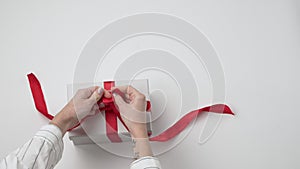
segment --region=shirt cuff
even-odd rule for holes
[[[161,166],[159,160],[155,157],[149,156],[145,156],[147,157],[143,157],[136,160],[131,163],[130,168],[131,169],[146,169],[150,168],[157,169],[161,169]]]
[[[60,129],[56,126],[52,124],[51,124],[44,126],[37,132],[35,136],[46,138],[50,140],[55,146],[55,143],[60,144],[62,144],[62,133]]]

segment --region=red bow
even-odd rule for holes
[[[173,138],[186,128],[196,117],[204,112],[210,112],[222,114],[228,114],[235,115],[228,106],[224,104],[216,104],[209,106],[203,108],[192,111],[185,115],[179,120],[165,131],[158,135],[150,138],[149,137],[150,141],[157,141],[162,142],[167,141]],[[118,134],[117,118],[121,119],[120,120],[126,128],[128,130],[127,126],[126,126],[121,117],[119,112],[115,106],[113,102],[113,98],[102,98],[98,103],[98,104],[102,103],[106,106],[99,111],[105,110],[106,126],[106,133],[108,138],[113,142],[122,142],[122,141]],[[38,80],[33,73],[27,75],[34,100],[36,109],[42,114],[46,117],[51,120],[53,119],[53,115],[49,114],[47,108],[44,96],[42,91],[41,86]],[[109,91],[114,85],[114,81],[104,82],[104,88]],[[124,98],[123,93],[117,89],[115,92]],[[147,110],[150,110],[150,102],[147,102]],[[68,130],[69,131],[75,128],[81,124],[78,125]]]
[[[105,105],[103,109],[99,109],[102,110],[100,111],[105,110],[106,128],[106,134],[108,138],[109,138],[111,142],[122,142],[122,141],[118,134],[117,118],[119,118],[122,123],[129,132],[129,130],[128,128],[122,119],[120,113],[115,106],[113,99],[113,97],[109,98],[102,97],[102,99],[98,102],[99,106],[102,102]],[[115,85],[114,81],[107,81],[105,82],[104,83],[104,89],[108,90],[112,90],[110,89],[115,86]],[[113,92],[119,95],[123,98],[125,98],[125,95],[119,89],[115,89]],[[151,106],[149,101],[147,101],[147,106],[146,110],[149,111]]]

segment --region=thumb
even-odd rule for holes
[[[117,94],[114,93],[113,96],[114,96],[114,100],[117,105],[119,108],[126,105],[127,104],[123,99],[122,97]]]
[[[100,100],[103,95],[104,91],[102,88],[98,88],[98,89],[94,91],[89,99],[88,99],[91,104],[95,104],[96,103]]]

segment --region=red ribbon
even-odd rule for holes
[[[196,117],[204,112],[210,112],[222,114],[228,114],[235,115],[232,111],[227,105],[223,104],[216,104],[202,108],[192,111],[185,115],[179,120],[165,131],[158,135],[150,138],[150,141],[155,141],[164,142],[169,140],[173,138],[186,128]],[[105,110],[106,128],[106,133],[108,138],[113,142],[122,142],[122,141],[118,134],[117,118],[121,119],[120,120],[126,128],[128,130],[127,126],[126,126],[121,117],[119,112],[115,106],[112,98],[102,98],[97,104],[103,103],[106,107],[100,109],[100,111]],[[44,96],[39,81],[33,73],[27,74],[31,90],[33,96],[36,109],[43,115],[50,120],[52,120],[54,116],[48,113],[48,112]],[[109,90],[114,86],[114,81],[109,81],[104,83],[104,89]],[[113,91],[120,95],[124,98],[124,94],[119,90],[115,90]],[[150,102],[147,102],[147,110],[150,110]],[[69,131],[75,128],[81,124],[78,125],[68,130]]]
[[[119,112],[118,114],[112,109],[108,109],[106,110],[105,110],[106,128],[106,133],[108,138],[113,142],[122,142],[121,138],[119,137],[118,132],[117,117],[119,116]],[[104,103],[105,107],[111,107],[112,102],[112,98],[103,98],[102,102]],[[104,82],[104,89],[109,90],[113,87],[114,87],[114,82],[112,81],[108,81],[110,82]]]
[[[122,119],[120,114],[114,103],[113,98],[107,98],[103,97],[98,103],[99,104],[103,103],[105,105],[104,108],[100,109],[101,111],[104,110],[105,110],[106,128],[106,134],[110,141],[113,142],[122,142],[121,138],[119,137],[118,132],[117,118],[119,118],[122,123],[129,132],[129,130],[128,128]],[[112,87],[116,86],[115,85],[114,81],[107,81],[105,82],[104,83],[104,89],[108,90],[110,91]],[[125,98],[125,95],[118,89],[114,89],[113,93],[115,93],[119,95],[123,98]],[[146,110],[149,111],[151,107],[151,105],[149,101],[147,101],[147,106]],[[147,133],[150,135],[151,135],[151,133]]]

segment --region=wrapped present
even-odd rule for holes
[[[123,122],[119,112],[115,107],[112,99],[104,99],[99,101],[99,105],[104,104],[103,108],[99,107],[102,112],[103,113],[99,113],[92,118],[87,118],[80,124],[68,130],[71,131],[69,135],[70,139],[76,144],[85,144],[94,143],[109,142],[116,143],[131,140],[130,135],[126,127]],[[151,118],[148,85],[148,80],[135,80],[133,81],[115,81],[117,82],[109,81],[104,83],[104,88],[109,90],[113,86],[131,85],[136,88],[145,95],[148,101],[147,112],[147,123],[149,139],[151,141],[163,142],[171,140],[184,130],[196,117],[204,112],[209,112],[221,114],[225,114],[234,115],[230,107],[225,104],[215,104],[194,110],[189,112],[183,116],[171,126],[161,133],[155,136],[151,136],[152,131],[151,128]],[[27,75],[34,100],[36,108],[40,113],[52,121],[53,117],[50,113],[49,115],[43,93],[39,82],[35,75],[31,73]],[[67,91],[71,97],[74,90],[75,91],[79,88],[88,87],[92,84],[85,84],[74,85],[73,83],[71,90]],[[97,85],[96,83],[91,85]]]
[[[100,143],[110,142],[114,143],[127,141],[131,141],[130,135],[126,126],[123,122],[119,111],[116,107],[113,101],[113,98],[102,98],[99,102],[101,112],[96,115],[86,119],[82,122],[80,126],[70,132],[69,133],[69,137],[75,145],[79,144]],[[127,86],[129,85],[133,87],[146,96],[147,103],[146,114],[147,115],[146,119],[147,123],[148,134],[151,135],[151,115],[150,108],[151,106],[149,97],[148,80],[144,79],[139,80],[125,81],[106,81],[102,84],[104,85],[98,84],[102,86],[107,90],[111,90],[110,89],[115,86]],[[90,84],[73,84],[68,86],[68,97],[71,98],[78,89],[87,87],[92,85]],[[122,96],[124,94],[118,90],[114,91]]]

